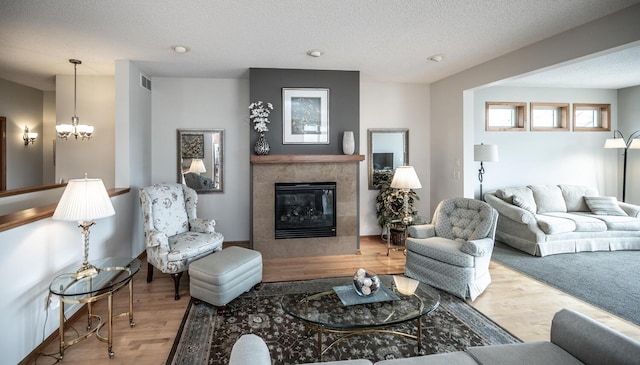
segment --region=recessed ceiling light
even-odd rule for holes
[[[186,46],[177,45],[172,47],[172,49],[177,53],[185,53],[189,51],[190,50],[189,47]]]
[[[429,61],[436,62],[440,62],[444,58],[444,54],[438,54],[431,56],[427,58]]]
[[[316,49],[312,49],[307,52],[307,56],[308,55],[312,57],[320,57],[322,56],[324,52],[322,50]]]

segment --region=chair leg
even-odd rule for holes
[[[153,277],[153,268],[154,268],[152,264],[150,263],[148,263],[147,280],[148,283],[152,281]]]
[[[179,300],[180,299],[179,290],[179,282],[183,272],[178,272],[180,273],[172,274],[170,275],[174,278],[175,292],[175,300]]]

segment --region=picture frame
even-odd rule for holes
[[[329,89],[315,88],[282,88],[283,106],[283,144],[329,144]]]
[[[184,159],[204,159],[204,138],[203,134],[189,134],[185,133],[181,135],[181,157]]]

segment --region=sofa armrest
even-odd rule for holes
[[[535,216],[530,212],[526,210],[504,201],[496,196],[492,194],[485,194],[485,199],[487,203],[497,210],[499,214],[503,215],[512,220],[518,223],[526,224],[530,224],[536,222]]]
[[[468,254],[473,256],[478,257],[489,255],[491,255],[493,248],[494,244],[494,240],[491,238],[484,238],[481,239],[464,242],[460,248],[461,251]]]
[[[230,356],[229,365],[271,365],[271,359],[268,347],[267,346],[263,339],[256,335],[252,334],[245,334],[238,339],[233,346]]]
[[[551,328],[551,342],[562,348],[576,358],[587,365],[604,364],[637,364],[640,351],[640,343],[628,337],[605,326],[586,316],[571,310],[563,309],[554,315]]]
[[[626,214],[632,217],[640,218],[640,206],[628,203],[622,202],[618,202],[618,204],[622,210],[624,210]]]
[[[168,238],[166,234],[158,230],[152,230],[145,233],[147,234],[146,247],[153,247],[160,246],[162,249],[169,250]]]
[[[214,233],[215,229],[216,221],[213,219],[199,218],[189,219],[190,231],[194,232],[203,233]]]
[[[408,232],[410,237],[417,238],[427,238],[435,236],[435,226],[432,224],[422,224],[418,225],[413,225],[408,227]]]

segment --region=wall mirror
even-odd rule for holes
[[[368,153],[367,157],[368,165],[368,180],[369,190],[374,190],[379,189],[379,182],[382,177],[386,175],[392,174],[396,167],[409,164],[408,143],[408,129],[368,129]]]
[[[178,129],[177,132],[177,182],[185,184],[194,189],[199,193],[206,193],[223,192],[223,161],[224,129]]]

